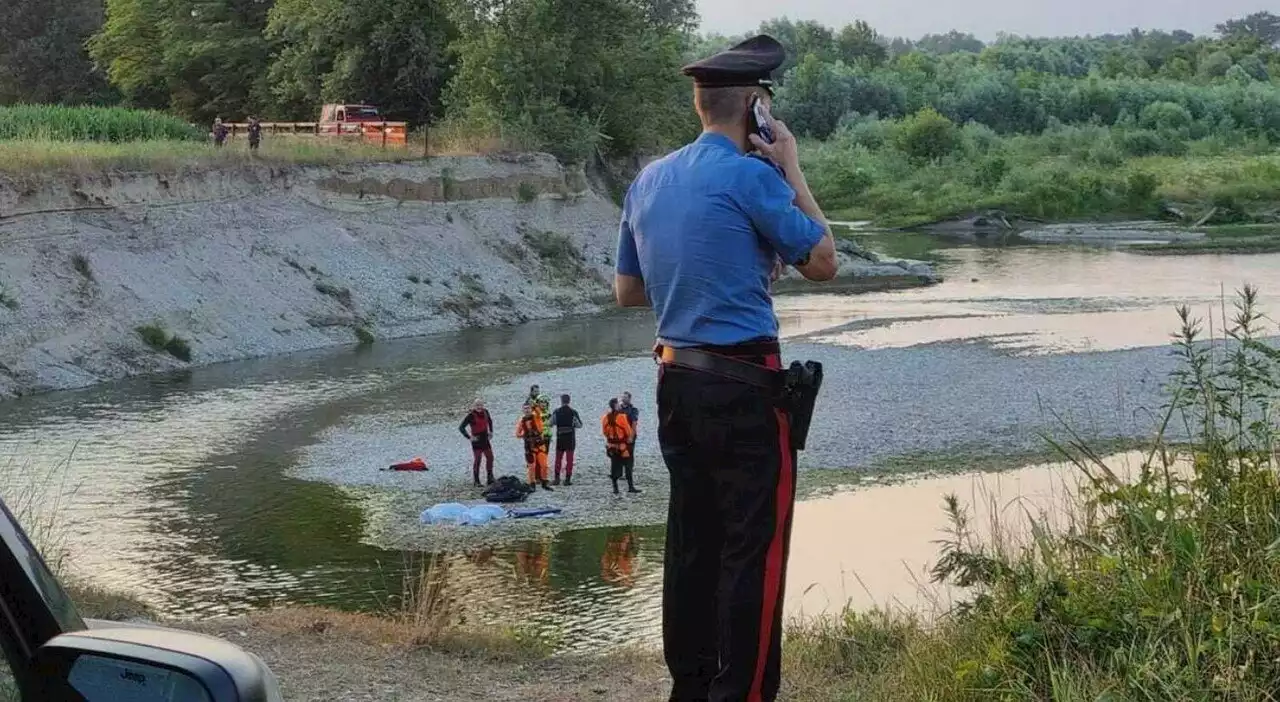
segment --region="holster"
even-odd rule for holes
[[[792,448],[798,451],[805,449],[808,435],[818,395],[823,381],[823,367],[820,362],[812,361],[800,362],[795,360],[786,371],[783,385],[784,389],[784,396],[790,420],[790,440]]]
[[[729,357],[693,349],[657,347],[654,354],[660,362],[734,379],[766,390],[775,400],[779,408],[787,412],[790,422],[790,446],[798,451],[804,450],[817,398],[823,379],[823,365],[817,361],[793,362],[785,371],[777,370]]]

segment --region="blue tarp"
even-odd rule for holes
[[[506,518],[508,514],[505,508],[491,504],[482,504],[470,507],[459,503],[441,503],[423,511],[420,517],[420,521],[425,524],[439,524],[480,525],[496,520]]]

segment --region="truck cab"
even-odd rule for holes
[[[322,107],[320,123],[378,122],[385,121],[374,106],[359,104],[327,104]]]

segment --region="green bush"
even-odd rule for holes
[[[1159,130],[1181,130],[1189,128],[1192,124],[1193,118],[1189,110],[1180,104],[1169,102],[1154,102],[1143,109],[1139,118],[1139,122],[1144,128]]]
[[[191,349],[189,343],[184,339],[175,335],[171,335],[161,326],[157,324],[138,326],[135,330],[139,335],[144,343],[154,351],[163,351],[184,362],[190,362],[192,357]]]
[[[375,337],[371,331],[364,327],[357,327],[354,332],[358,345],[363,346],[372,345],[375,341]]]
[[[160,325],[144,325],[136,328],[136,331],[146,345],[154,350],[159,351],[164,350],[169,338],[168,333]]]
[[[955,124],[932,108],[926,108],[901,122],[895,135],[895,142],[899,149],[913,159],[929,161],[939,159],[952,153],[959,144],[959,132]]]
[[[156,140],[198,140],[204,137],[203,132],[175,117],[158,112],[111,107],[73,107],[49,105],[17,105],[8,107],[0,106],[0,140],[37,139],[41,140],[122,142]]]
[[[186,340],[174,335],[164,344],[164,350],[176,358],[185,362],[190,362],[192,357],[189,344]]]

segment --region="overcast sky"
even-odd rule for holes
[[[1000,30],[1021,35],[1046,36],[1122,33],[1135,26],[1151,29],[1184,29],[1197,34],[1208,34],[1222,20],[1264,10],[1276,11],[1278,0],[784,0],[698,0],[704,31],[737,34],[756,29],[762,20],[785,15],[794,20],[809,19],[838,27],[857,19],[867,20],[881,35],[915,38],[927,33],[942,33],[954,29],[972,33],[984,40],[993,39]]]

